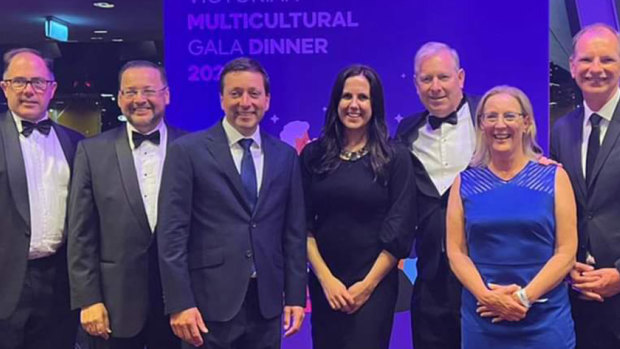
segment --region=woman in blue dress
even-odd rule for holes
[[[532,348],[561,349],[574,348],[575,341],[566,282],[562,282],[574,264],[577,241],[575,200],[568,176],[561,167],[539,164],[536,160],[540,151],[535,141],[536,132],[531,103],[525,94],[517,88],[498,85],[483,96],[477,111],[477,146],[470,168],[462,172],[451,188],[447,214],[447,250],[451,268],[463,285],[461,313],[462,319],[462,348]]]

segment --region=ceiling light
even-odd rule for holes
[[[104,9],[111,9],[115,7],[115,6],[113,3],[109,2],[95,2],[94,1],[93,6]]]
[[[106,30],[94,30],[93,33],[96,34],[106,34],[109,32]]]
[[[115,42],[122,42],[125,41],[121,38],[113,38],[112,41]]]
[[[103,37],[92,37],[89,39],[94,40],[103,40]]]

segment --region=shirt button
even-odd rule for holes
[[[256,228],[257,226],[258,225],[254,222],[251,222],[251,226],[252,228]]]
[[[252,257],[252,251],[250,250],[246,250],[245,255],[247,259],[248,257],[248,259]]]

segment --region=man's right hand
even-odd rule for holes
[[[92,336],[98,336],[107,340],[111,332],[109,324],[109,319],[107,309],[103,303],[99,302],[86,307],[82,308],[80,316],[81,325],[86,332]]]
[[[569,274],[571,279],[572,288],[579,293],[579,298],[586,300],[602,302],[604,301],[603,297],[597,293],[591,290],[582,288],[581,289],[580,285],[596,281],[600,278],[595,276],[588,276],[583,274],[586,272],[595,270],[593,266],[580,262],[576,262]]]
[[[197,347],[202,346],[204,342],[201,333],[208,333],[208,330],[197,307],[193,307],[171,315],[170,322],[172,329],[175,335],[184,341]]]

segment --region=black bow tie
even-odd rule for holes
[[[450,124],[455,125],[457,124],[457,116],[456,112],[452,112],[452,113],[445,117],[441,118],[433,115],[429,115],[428,121],[432,129],[434,130],[440,127],[442,123],[446,122]]]
[[[22,120],[21,122],[22,126],[22,130],[21,132],[25,137],[29,137],[33,132],[36,129],[42,134],[47,136],[51,132],[52,122],[49,118],[38,123],[33,123],[28,121]]]
[[[156,131],[150,134],[146,135],[142,134],[138,132],[132,131],[132,140],[134,144],[134,149],[138,148],[144,141],[149,141],[154,144],[159,145],[160,143],[160,132]]]

